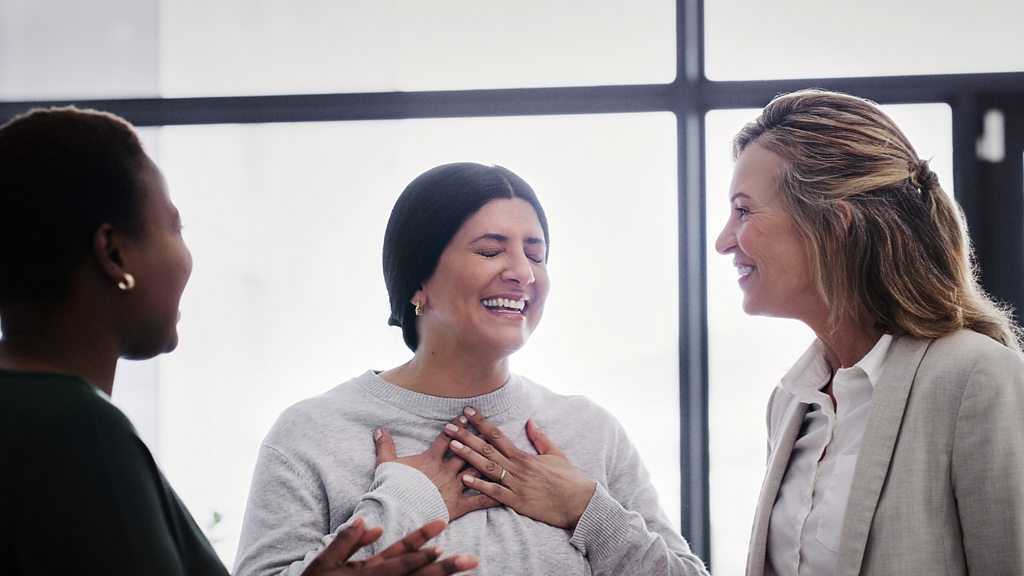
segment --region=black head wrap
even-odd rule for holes
[[[417,349],[418,339],[414,306],[409,300],[434,273],[442,252],[466,220],[492,199],[522,198],[534,207],[543,230],[545,242],[549,247],[548,226],[545,214],[532,188],[518,176],[506,168],[463,162],[442,165],[431,169],[414,179],[401,194],[392,210],[386,229],[383,250],[383,270],[391,306],[389,325],[402,327],[404,342],[413,352]]]

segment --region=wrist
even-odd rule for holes
[[[574,530],[588,507],[596,491],[596,482],[592,480],[587,479],[575,493],[580,495],[567,521],[567,529]]]

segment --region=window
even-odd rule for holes
[[[161,2],[161,93],[166,96],[182,96],[425,90],[657,83],[671,82],[675,74],[675,4],[670,0],[643,0],[628,4],[607,0],[480,2],[472,0],[396,0],[369,2],[354,0],[306,0],[300,5],[282,1],[223,0],[213,3],[196,0],[178,0]]]
[[[1019,24],[1024,18],[1024,4],[994,0],[980,0],[969,4],[952,0],[906,1],[864,0],[854,3],[823,2],[812,0],[706,0],[705,5],[706,75],[713,80],[746,80],[792,78],[819,78],[1024,71],[1024,35],[1019,34]]]

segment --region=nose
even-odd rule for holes
[[[715,248],[717,252],[724,255],[728,254],[734,250],[736,246],[735,233],[732,220],[730,219],[725,225],[718,236],[715,243]]]
[[[524,253],[514,253],[514,251],[509,251],[505,267],[501,274],[502,280],[514,282],[521,286],[525,286],[534,282],[535,278],[532,262]]]

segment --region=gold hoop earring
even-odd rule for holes
[[[135,286],[135,280],[133,276],[129,273],[125,273],[123,279],[116,284],[118,288],[123,291],[131,291]]]
[[[416,316],[423,316],[425,308],[422,303],[423,302],[418,301],[416,302],[415,303],[415,307],[414,312]]]

